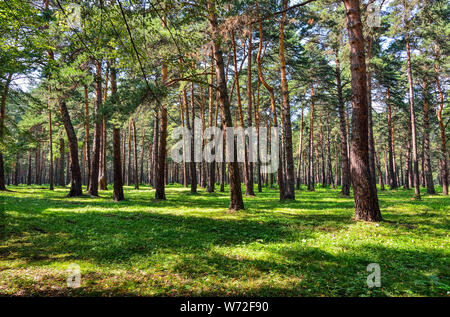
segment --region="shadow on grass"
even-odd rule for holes
[[[12,195],[3,197],[8,215],[7,236],[0,245],[0,260],[18,260],[24,268],[31,266],[44,267],[58,261],[70,262],[85,261],[104,267],[122,268],[128,270],[157,268],[165,274],[152,277],[160,295],[202,295],[315,296],[325,294],[332,296],[343,296],[409,294],[444,294],[448,283],[448,259],[444,250],[426,249],[405,249],[365,243],[341,245],[340,253],[301,243],[302,240],[314,241],[318,234],[345,231],[355,224],[351,219],[353,203],[351,199],[335,200],[336,192],[317,191],[313,193],[299,193],[297,201],[280,203],[275,192],[264,191],[255,198],[245,199],[247,210],[236,213],[227,212],[228,193],[211,194],[201,191],[196,195],[190,195],[189,189],[177,188],[167,191],[168,201],[153,202],[150,189],[142,189],[149,194],[143,195],[141,191],[127,191],[128,201],[113,203],[104,191],[101,198],[86,197],[63,199],[65,191],[29,193],[27,197]],[[74,290],[62,289],[61,294],[88,295],[142,295],[148,282],[134,276],[137,281],[116,280],[113,286],[102,285]],[[386,221],[381,225],[391,229],[414,230],[417,225],[428,226],[432,235],[431,229],[448,229],[448,223],[435,216],[437,223],[430,223],[429,217],[414,217],[415,211],[409,213],[390,211],[385,214]],[[366,265],[373,262],[380,263],[382,270],[382,289],[368,290],[365,281],[367,276]],[[256,255],[229,252],[251,244]],[[403,200],[395,197],[380,195],[380,200],[386,205]],[[191,288],[185,287],[197,283],[206,277],[211,278],[213,283]],[[427,203],[429,199],[403,203],[419,208]],[[100,279],[112,273],[104,270],[96,278]],[[434,279],[425,274],[431,269],[435,270]],[[127,283],[136,283],[137,290],[130,290]],[[412,223],[412,228],[402,226]],[[33,290],[38,294],[44,294],[38,290]]]

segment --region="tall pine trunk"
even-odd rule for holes
[[[58,182],[59,187],[60,186],[65,186],[64,172],[65,162],[65,149],[64,138],[62,137],[60,137],[59,142],[59,157],[60,155],[59,162]]]
[[[49,176],[49,188],[50,190],[54,190],[54,171],[53,152],[53,142],[52,123],[52,116],[51,111],[52,110],[48,109],[48,115],[49,123],[48,121],[49,127]]]
[[[301,179],[301,165],[302,161],[303,141],[303,132],[304,116],[303,105],[301,108],[301,114],[300,129],[299,142],[298,157],[297,174],[296,187],[298,191],[300,189]]]
[[[214,57],[217,82],[217,90],[224,121],[225,127],[233,127],[230,109],[230,105],[228,96],[222,51],[220,45],[219,38],[213,38]],[[244,209],[244,205],[242,196],[238,162],[235,160],[228,162],[228,167],[230,190],[230,201],[229,210],[240,210]],[[218,36],[219,30],[214,1],[208,0],[207,4],[208,6],[208,18],[211,32],[214,37]],[[236,154],[236,150],[232,152]]]
[[[440,135],[441,163],[441,174],[443,190],[442,193],[444,195],[448,195],[449,177],[448,172],[447,156],[448,154],[446,148],[446,130],[443,118],[442,116],[444,107],[444,97],[439,78],[439,71],[438,67],[435,67],[436,73],[436,86],[437,86],[440,98],[439,101],[439,107],[436,112],[437,117],[439,124],[440,131]]]
[[[396,189],[398,186],[396,178],[394,172],[394,167],[393,146],[393,142],[392,119],[392,111],[390,97],[390,92],[389,87],[387,87],[386,94],[387,116],[388,139],[388,155],[389,159],[388,166],[388,172],[387,170],[390,189]]]
[[[425,81],[422,85],[423,91],[423,105],[424,125],[423,148],[423,162],[424,167],[423,169],[426,182],[427,192],[429,194],[435,194],[432,172],[431,160],[430,155],[430,137],[429,116],[429,112],[428,97],[429,99],[427,88],[428,90],[428,85]]]
[[[214,57],[212,51],[211,56],[211,75],[209,83],[208,92],[209,113],[208,122],[209,127],[213,127],[213,114],[214,100],[213,87],[212,87],[214,80],[214,74],[213,76],[214,68]],[[212,162],[208,163],[208,181],[207,192],[215,192],[216,166],[216,162],[215,158]],[[215,125],[217,128],[217,117],[215,120]],[[216,113],[218,106],[216,103]],[[186,170],[184,174],[186,178]],[[186,166],[184,163],[184,168]]]
[[[290,110],[289,95],[286,72],[285,50],[284,39],[284,31],[286,16],[286,11],[283,11],[280,24],[279,47],[281,83],[282,110],[284,122],[284,146],[286,162],[286,183],[284,187],[285,190],[284,199],[295,200],[295,187],[294,164],[293,156],[292,135],[291,121]],[[283,0],[283,10],[286,10],[288,6],[288,0]]]
[[[413,81],[411,64],[410,47],[409,36],[410,35],[406,34],[406,42],[407,64],[408,81],[409,89],[409,102],[410,114],[411,136],[412,149],[413,173],[413,178],[415,193],[415,198],[420,200],[420,186],[418,165],[417,148],[416,132],[415,119],[414,98],[413,91]]]
[[[275,103],[275,99],[274,90],[265,80],[262,73],[262,66],[261,68],[262,58],[263,36],[261,21],[258,24],[260,41],[259,46],[257,58],[257,62],[258,76],[260,81],[269,93],[270,97],[270,104],[272,115],[273,126],[275,129],[278,127],[277,120],[277,113]],[[280,200],[284,200],[285,191],[284,186],[284,182],[283,169],[282,167],[284,163],[281,157],[281,152],[280,150],[278,162],[277,177],[278,184],[279,186]],[[271,172],[270,177],[271,177],[270,182],[272,189],[273,179],[273,175]],[[271,143],[271,140],[268,140],[268,148]],[[272,137],[270,133],[270,127],[267,133]]]
[[[190,164],[191,186],[191,193],[197,193],[197,174],[196,170],[195,153],[195,137],[196,139],[195,132],[195,104],[194,85],[195,84],[191,83],[191,114],[192,122],[190,130],[192,135],[191,142],[191,160]]]
[[[9,89],[10,84],[12,79],[12,73],[10,73],[5,83],[4,88],[2,94],[0,106],[0,139],[3,140],[3,136],[5,131],[5,119],[6,105],[6,101]],[[1,151],[0,152],[0,191],[5,191],[7,190],[5,185],[4,162],[3,155]]]
[[[75,131],[72,124],[67,108],[65,101],[61,101],[59,105],[60,109],[61,116],[68,138],[70,157],[71,183],[71,187],[69,192],[68,197],[77,196],[82,196],[82,185],[81,172],[79,163],[78,152],[78,142]]]
[[[135,189],[139,189],[139,180],[138,165],[137,146],[137,135],[135,122],[133,118],[131,119],[131,123],[133,134],[133,170],[134,174],[133,175],[134,179],[133,180],[135,187]]]
[[[314,161],[314,114],[315,110],[314,89],[314,84],[312,80],[311,82],[311,95],[310,118],[309,144],[308,167],[308,190],[310,191],[314,191],[315,189],[315,184]]]
[[[247,97],[248,101],[247,116],[247,125],[249,128],[252,127],[253,98],[252,85],[252,61],[253,45],[252,40],[253,31],[250,25],[250,28],[248,38],[249,42],[248,53],[247,78]],[[253,168],[254,168],[253,161],[253,156],[255,155],[253,151],[249,153],[248,159],[248,163],[246,193],[244,193],[248,196],[255,196],[254,191]],[[250,150],[251,145],[249,141],[248,147]],[[251,153],[252,157],[250,157],[250,153]]]
[[[113,126],[113,168],[114,180],[113,197],[116,202],[124,200],[122,171],[121,152],[120,128]],[[117,93],[116,70],[113,63],[111,63],[111,95],[113,96]]]
[[[338,56],[338,52],[336,52],[336,80],[337,84],[338,104],[339,115],[340,131],[341,159],[341,175],[342,173],[341,181],[342,185],[341,190],[342,195],[346,196],[350,196],[350,169],[348,153],[347,134],[346,122],[345,111],[345,106],[343,98],[342,89],[341,77],[340,62]]]
[[[158,154],[157,171],[155,177],[155,199],[160,200],[166,200],[165,191],[165,177],[166,161],[167,151],[166,147],[167,139],[167,109],[165,104],[163,105],[159,104],[161,109],[160,131],[159,132],[160,139],[159,144]],[[167,80],[167,66],[165,62],[163,62],[162,69],[162,82],[164,85]]]
[[[343,0],[346,11],[346,17],[350,48],[350,57],[352,81],[351,80],[353,109],[352,124],[351,155],[351,176],[354,189],[355,211],[355,219],[369,221],[381,221],[381,215],[378,203],[378,198],[371,180],[369,164],[368,127],[367,83],[363,31],[360,12],[359,0]]]
[[[91,196],[98,196],[98,187],[99,165],[100,155],[101,149],[100,136],[102,132],[101,129],[102,124],[101,119],[99,115],[100,108],[102,101],[102,88],[101,65],[101,60],[96,62],[96,101],[94,109],[94,132],[93,155],[91,164],[90,179],[89,184],[88,191]]]

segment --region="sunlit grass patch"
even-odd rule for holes
[[[178,185],[167,187],[167,201],[154,201],[154,189],[143,185],[138,191],[130,186],[125,187],[126,200],[119,203],[112,202],[112,185],[109,190],[100,192],[100,197],[81,197],[65,198],[68,189],[59,187],[53,192],[38,186],[11,187],[14,192],[0,193],[5,205],[7,225],[5,235],[0,244],[0,295],[59,295],[181,296],[234,295],[263,296],[445,296],[449,290],[449,197],[424,194],[421,201],[411,200],[412,190],[378,191],[384,221],[379,223],[353,222],[353,199],[339,196],[339,190],[319,188],[314,192],[297,191],[295,202],[279,202],[278,191],[265,189],[254,197],[244,197],[245,210],[234,212],[228,210],[229,194],[217,192],[211,194],[202,189],[196,194],[191,194],[189,189]],[[366,268],[369,263],[380,263],[382,287],[369,289],[366,284],[367,273]],[[67,286],[67,266],[72,263],[79,264],[81,271],[81,287],[74,289]]]

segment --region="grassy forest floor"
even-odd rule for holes
[[[102,191],[99,198],[88,197],[64,198],[69,189],[59,188],[52,192],[41,187],[10,186],[16,192],[0,193],[0,198],[5,204],[7,227],[0,243],[0,295],[28,295],[57,296],[61,295],[118,296],[376,296],[444,296],[450,293],[449,224],[450,197],[424,195],[421,201],[412,200],[413,192],[401,189],[394,191],[378,191],[384,221],[378,224],[353,221],[353,199],[340,197],[338,190],[318,188],[315,192],[297,191],[297,201],[280,203],[277,191],[266,189],[255,197],[245,198],[246,211],[232,213],[227,210],[229,193],[208,193],[202,189],[195,195],[190,194],[189,190],[179,186],[167,186],[167,201],[153,202],[154,192],[149,186],[136,191],[131,187],[125,187],[126,202],[113,203],[111,190]],[[369,289],[366,284],[368,263],[379,263],[381,268],[381,287]],[[67,288],[67,267],[71,262],[81,266],[81,288]]]

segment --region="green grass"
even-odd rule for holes
[[[101,192],[101,198],[81,197],[65,199],[68,189],[58,188],[53,192],[38,187],[10,186],[14,192],[0,193],[0,198],[5,204],[7,227],[0,243],[0,294],[54,296],[64,295],[113,296],[337,296],[447,296],[450,290],[448,211],[450,198],[439,195],[429,196],[425,194],[421,201],[412,200],[413,192],[402,190],[378,192],[384,221],[378,224],[353,221],[353,199],[340,197],[338,190],[318,188],[315,192],[297,191],[297,201],[280,203],[277,191],[266,189],[255,197],[245,199],[246,211],[232,212],[227,210],[229,200],[228,193],[207,193],[201,189],[197,195],[190,194],[188,189],[177,186],[167,187],[167,201],[153,201],[154,191],[147,186],[138,191],[127,186],[125,193],[127,200],[119,203],[111,202],[112,190]],[[366,284],[368,263],[379,263],[381,267],[381,287],[369,289]],[[81,287],[74,289],[67,286],[67,267],[71,262],[81,266]]]

